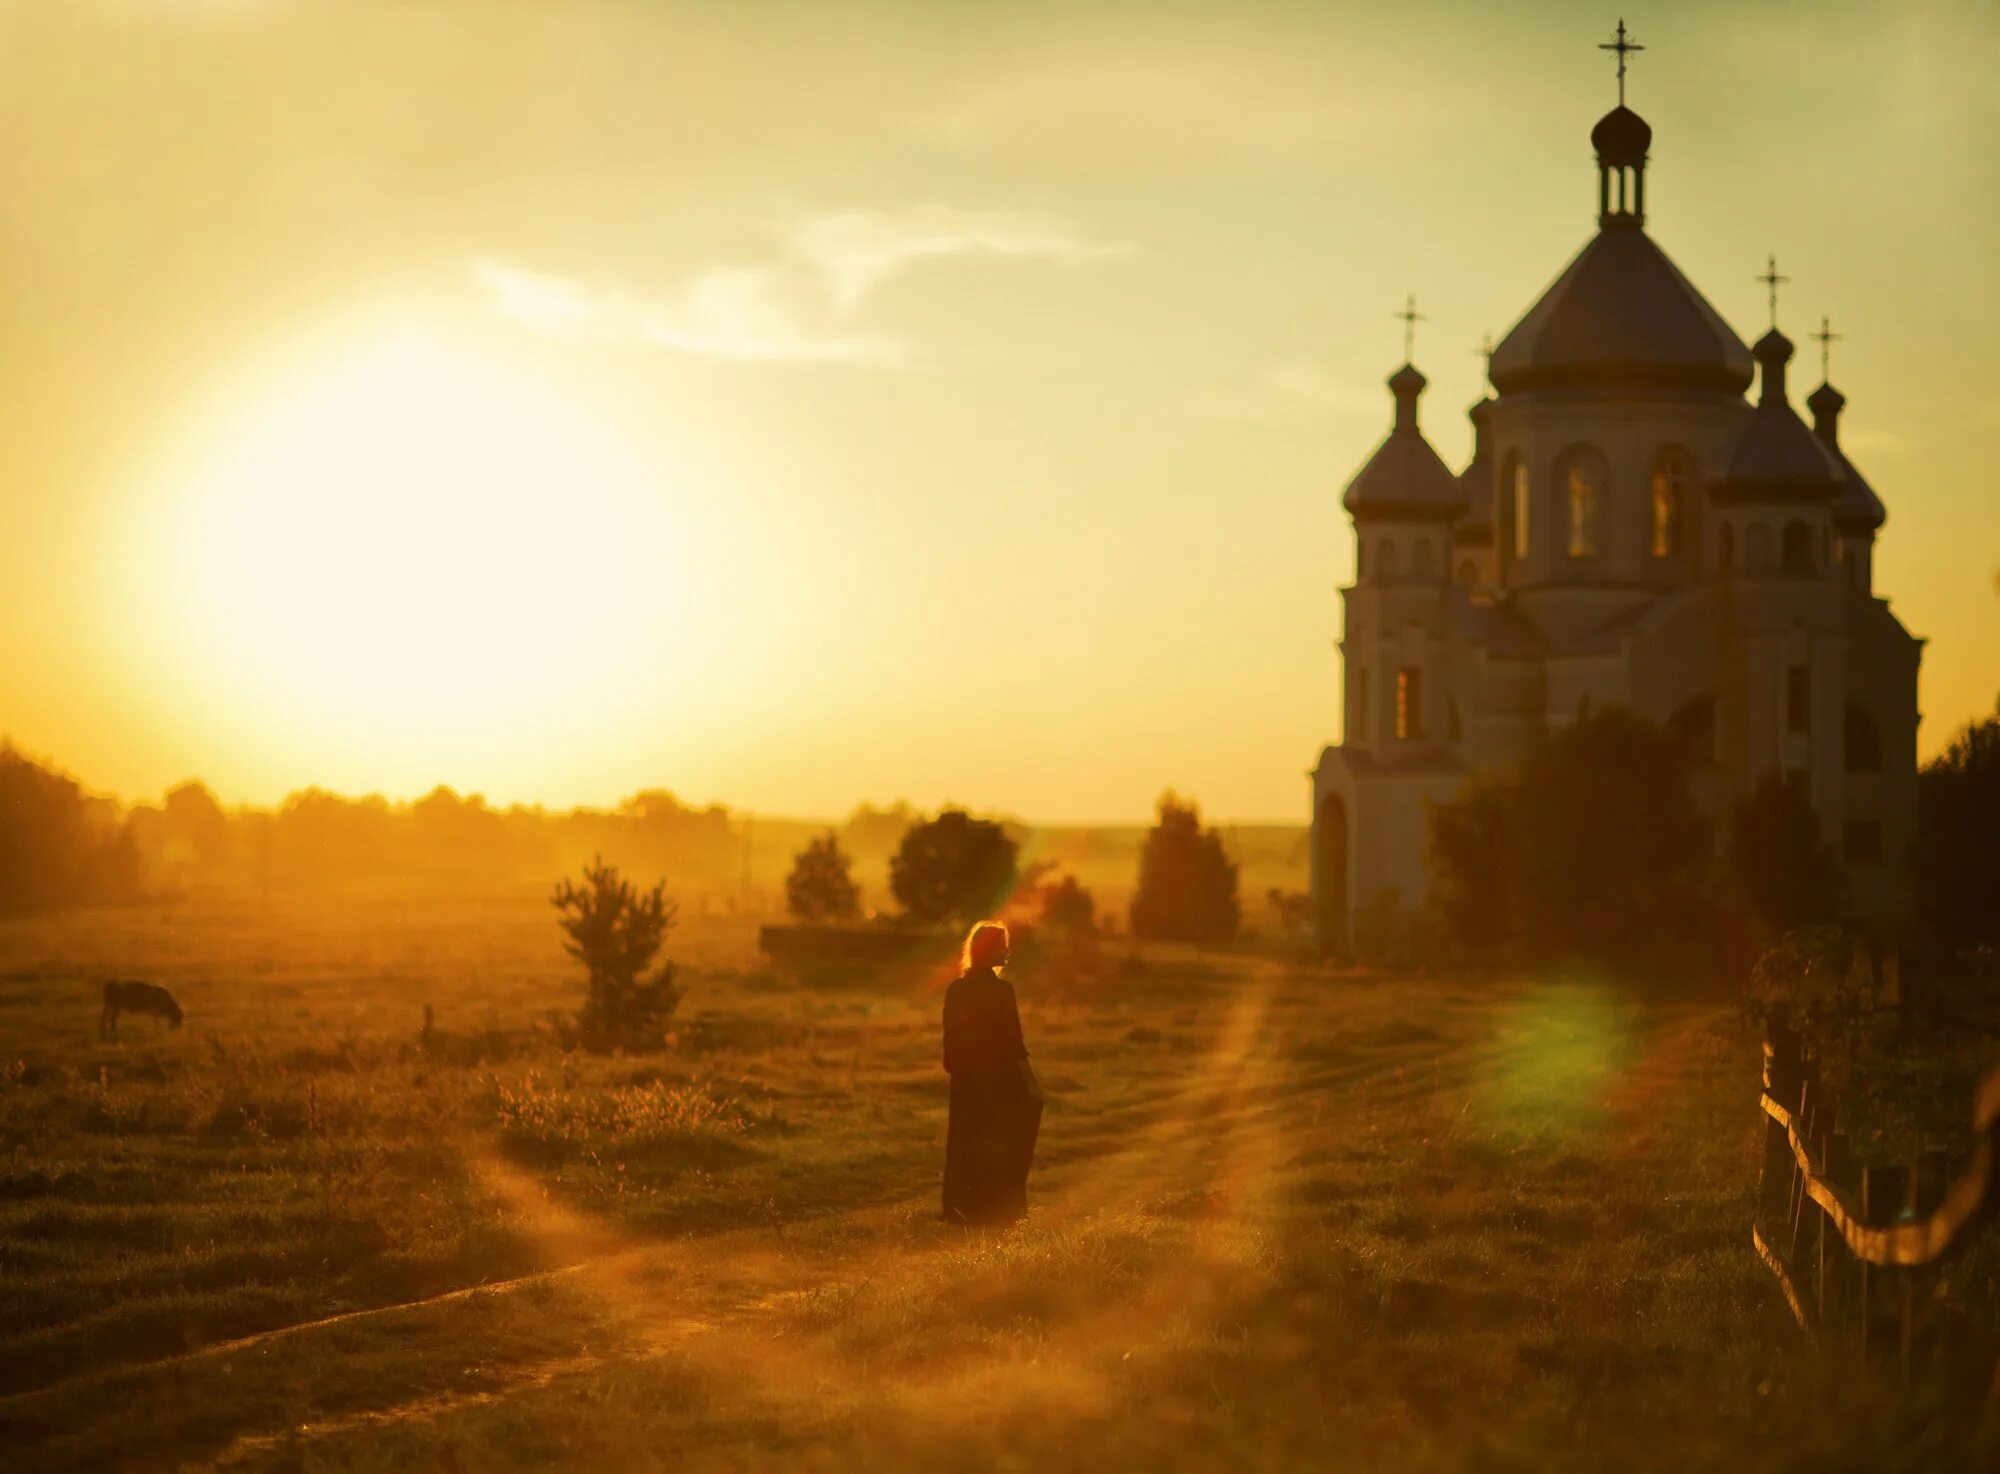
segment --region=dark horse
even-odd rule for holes
[[[136,1013],[150,1015],[176,1029],[181,1027],[183,1020],[182,1010],[171,994],[160,986],[141,981],[113,980],[105,983],[103,991],[103,1009],[100,1022],[100,1035],[115,1037],[118,1016],[122,1013]]]

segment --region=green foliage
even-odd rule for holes
[[[851,858],[842,850],[837,837],[832,832],[812,841],[798,854],[785,884],[789,914],[802,923],[852,920],[859,911],[859,891],[851,876]]]
[[[1475,779],[1458,798],[1430,809],[1428,856],[1440,908],[1456,944],[1476,953],[1542,960],[1577,958],[1617,967],[1664,961],[1685,951],[1706,911],[1702,872],[1709,855],[1708,832],[1688,787],[1685,752],[1673,738],[1626,709],[1605,707],[1540,741],[1514,775]]]
[[[1732,881],[1751,909],[1773,932],[1832,925],[1844,914],[1846,878],[1839,860],[1823,836],[1819,819],[1800,787],[1774,773],[1765,775],[1751,794],[1734,804],[1730,817],[1727,852]]]
[[[1131,930],[1139,938],[1211,944],[1233,939],[1239,927],[1238,869],[1225,852],[1218,832],[1202,829],[1197,806],[1169,791],[1160,798],[1157,818],[1141,853],[1138,887],[1131,906]]]
[[[1503,955],[1516,947],[1523,906],[1517,891],[1522,878],[1518,864],[1525,831],[1523,786],[1518,778],[1500,778],[1481,773],[1470,778],[1452,802],[1426,805],[1431,891],[1428,899],[1456,944],[1479,956]]]
[[[579,1036],[585,1047],[594,1050],[658,1048],[664,1041],[665,1024],[681,1001],[673,962],[665,962],[646,975],[676,919],[677,907],[666,897],[663,881],[642,892],[600,859],[585,867],[582,887],[567,879],[559,883],[552,896],[568,953],[586,966],[589,993],[578,1019]]]
[[[1015,882],[1018,847],[1000,823],[976,819],[960,809],[945,809],[933,820],[916,824],[906,832],[890,867],[891,890],[909,920],[926,926],[950,922],[965,925],[994,911]]]
[[[1942,754],[1923,767],[1918,776],[1918,835],[1915,864],[1918,908],[1928,938],[1947,948],[2000,945],[2000,905],[1995,905],[1996,875],[2000,875],[2000,702],[1994,716],[1966,725]]]
[[[1856,940],[1836,926],[1816,926],[1790,932],[1761,954],[1752,970],[1744,997],[1745,1011],[1760,1030],[1776,1016],[1798,1031],[1821,1063],[1823,1078],[1831,1085],[1845,1084],[1851,1074],[1866,1020],[1876,1005],[1873,974]]]

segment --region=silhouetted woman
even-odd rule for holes
[[[950,1222],[974,1224],[1010,1223],[1026,1216],[1026,1180],[1037,1140],[1043,1095],[1028,1061],[1013,988],[996,970],[1007,961],[1009,940],[1003,925],[982,922],[973,928],[964,946],[963,974],[949,985],[943,1005],[943,1064],[950,1077],[949,1118],[943,1186],[943,1217]]]

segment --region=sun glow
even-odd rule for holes
[[[142,636],[154,652],[168,651],[175,684],[291,743],[304,731],[401,755],[449,758],[470,743],[539,741],[654,677],[674,642],[671,613],[687,549],[658,485],[639,475],[607,432],[562,401],[484,361],[420,337],[392,337],[286,382],[208,439],[169,482],[133,553],[160,592],[159,624]]]

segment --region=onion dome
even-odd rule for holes
[[[1836,527],[1844,533],[1873,533],[1886,522],[1886,508],[1872,488],[1854,467],[1838,444],[1838,418],[1846,402],[1844,396],[1824,381],[1805,401],[1814,418],[1813,433],[1838,461],[1844,474],[1843,489],[1835,501],[1833,515]]]
[[[1839,459],[1798,417],[1789,404],[1785,387],[1785,366],[1793,354],[1793,344],[1774,328],[1760,339],[1753,350],[1762,372],[1761,397],[1732,453],[1725,472],[1713,490],[1717,499],[1727,501],[1813,502],[1835,499],[1843,490],[1847,478]]]
[[[1591,131],[1591,140],[1601,166],[1636,168],[1644,164],[1652,141],[1652,130],[1640,115],[1622,103],[1602,117]]]
[[[1343,497],[1343,507],[1357,519],[1454,521],[1466,510],[1459,483],[1417,427],[1417,400],[1428,381],[1407,362],[1386,381],[1396,400],[1395,421],[1391,433],[1349,483]]]
[[[1493,477],[1489,435],[1492,398],[1487,396],[1471,407],[1469,416],[1474,427],[1474,453],[1471,461],[1457,479],[1467,510],[1453,528],[1453,541],[1462,544],[1490,544],[1493,534]]]
[[[1750,353],[1726,322],[1640,227],[1602,228],[1493,351],[1491,381],[1502,394],[1538,389],[1702,389],[1741,394],[1754,375]]]

